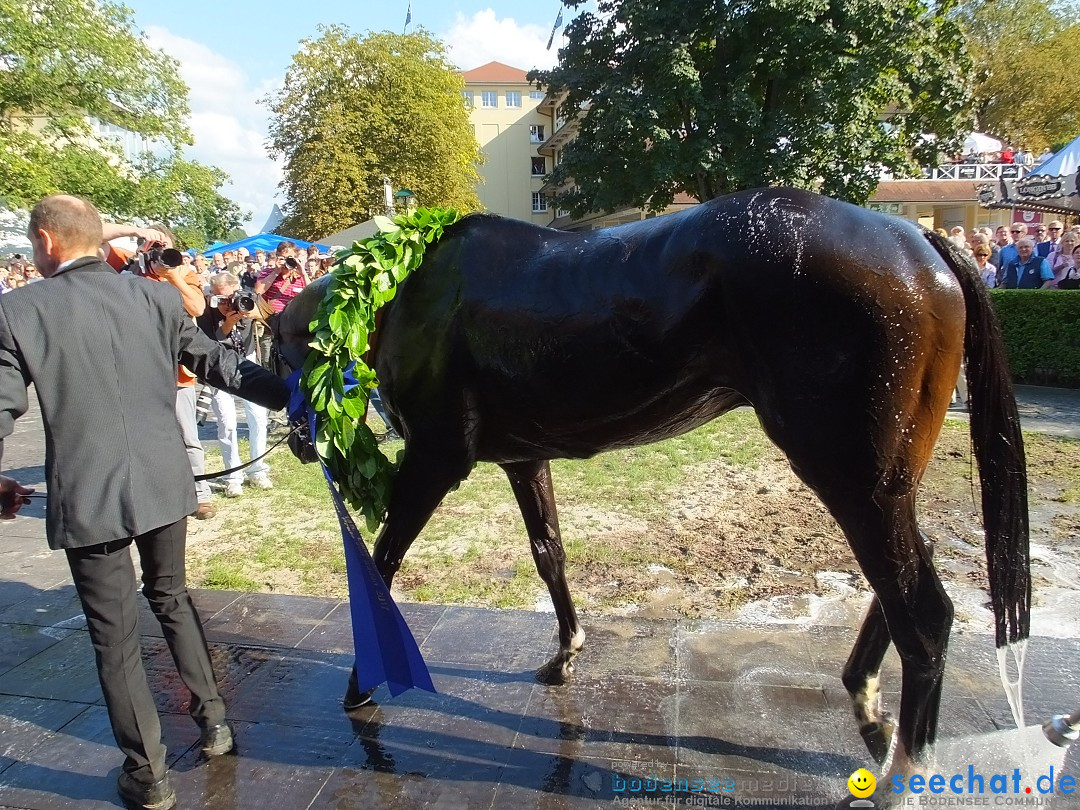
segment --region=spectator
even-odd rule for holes
[[[1017,258],[1010,261],[1003,270],[1001,286],[1007,289],[1045,289],[1050,287],[1054,280],[1054,275],[1046,259],[1035,255],[1035,248],[1033,238],[1024,235],[1016,244]]]
[[[1036,167],[1044,163],[1054,157],[1054,153],[1050,149],[1046,149],[1038,157],[1034,159],[1034,162]]]
[[[226,262],[224,254],[220,252],[212,254],[213,272],[220,272],[226,269]]]
[[[266,319],[267,324],[257,342],[259,359],[264,366],[274,371],[271,361],[272,351],[272,321],[284,308],[310,281],[305,275],[306,269],[295,259],[296,244],[290,241],[281,241],[276,248],[273,263],[269,268],[260,274],[254,288],[262,303],[261,310]]]
[[[1050,249],[1048,244],[1047,227],[1045,223],[1037,223],[1034,227],[1034,238],[1036,254],[1044,258],[1048,255]]]
[[[240,279],[228,271],[213,275],[210,282],[212,294],[205,311],[197,322],[205,334],[235,351],[243,358],[253,362],[257,356],[252,318],[258,314],[256,310],[244,311],[238,308],[234,300],[234,294],[241,289]],[[226,477],[226,497],[242,496],[242,485],[245,475],[252,485],[262,489],[272,489],[268,464],[264,461],[255,461],[266,452],[268,421],[268,411],[261,406],[243,399],[246,416],[249,440],[249,457],[253,463],[244,471],[236,471]],[[217,421],[217,435],[226,469],[241,466],[235,403],[231,392],[214,388],[210,401]]]
[[[999,261],[997,265],[999,273],[997,283],[998,288],[1003,286],[1003,274],[1007,265],[1018,258],[1016,243],[1027,235],[1027,225],[1022,222],[1013,222],[1009,229],[1012,243],[1001,247],[999,255]]]
[[[1068,289],[1073,290],[1080,289],[1080,238],[1078,237],[1077,244],[1073,251],[1073,267],[1065,273],[1063,277],[1057,280],[1056,285],[1058,289]]]
[[[1080,243],[1080,239],[1071,231],[1066,233],[1061,237],[1058,248],[1048,260],[1054,275],[1053,288],[1060,288],[1060,281],[1070,277],[1069,273],[1075,269],[1073,252]]]
[[[248,290],[253,291],[260,272],[256,257],[252,256],[248,256],[245,261],[245,268],[243,273],[240,277],[240,283],[243,288]]]
[[[1006,144],[1000,154],[1000,162],[1004,164],[1013,164],[1015,157],[1012,147]]]
[[[1031,152],[1027,149],[1026,145],[1022,144],[1014,157],[1014,162],[1025,167],[1029,168],[1034,165],[1034,158]]]
[[[1063,223],[1059,220],[1053,220],[1047,225],[1048,235],[1048,240],[1037,245],[1037,253],[1045,258],[1049,258],[1050,254],[1056,251],[1063,231]]]
[[[988,288],[994,288],[996,285],[997,269],[989,260],[991,255],[990,247],[984,244],[979,244],[974,247],[974,257],[984,284]]]
[[[307,261],[307,275],[311,280],[315,280],[325,274],[321,261],[318,254],[310,255]]]

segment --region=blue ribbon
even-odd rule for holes
[[[425,663],[410,629],[402,616],[376,566],[325,464],[321,464],[340,524],[344,545],[358,684],[362,692],[386,682],[393,697],[413,687],[436,692]],[[317,430],[316,416],[299,385],[301,371],[295,371],[288,380],[292,392],[289,405],[289,417],[294,423],[302,419],[306,412],[313,441]],[[344,371],[345,391],[357,385],[351,365]]]

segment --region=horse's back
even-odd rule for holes
[[[502,461],[535,455],[585,456],[607,449],[653,441],[688,430],[741,403],[780,413],[788,406],[835,403],[836,391],[848,391],[851,399],[837,408],[870,407],[882,393],[881,370],[886,368],[897,384],[916,384],[921,360],[897,352],[955,351],[962,340],[963,302],[954,278],[917,228],[900,220],[803,192],[779,189],[733,194],[684,212],[594,232],[566,233],[493,217],[467,219],[449,231],[418,272],[405,283],[381,327],[378,370],[391,404],[405,419],[435,427],[439,413],[455,424],[465,417],[476,431],[479,457]],[[922,345],[903,345],[920,332]]]

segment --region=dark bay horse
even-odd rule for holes
[[[902,689],[894,770],[907,769],[934,740],[952,610],[915,519],[916,492],[939,433],[964,354],[967,358],[973,445],[980,470],[991,594],[999,646],[1027,636],[1030,595],[1025,462],[1017,412],[997,325],[975,269],[951,243],[910,223],[795,189],[768,189],[730,195],[676,214],[593,232],[568,233],[487,215],[469,216],[450,228],[385,310],[373,350],[383,401],[406,448],[374,557],[388,584],[441,499],[481,460],[502,466],[522,512],[537,570],[550,591],[558,619],[560,650],[537,674],[546,683],[566,680],[585,639],[567,585],[549,459],[582,457],[679,436],[742,404],[754,407],[763,429],[838,522],[875,595],[843,674],[867,746],[881,760],[894,731],[878,697],[878,671],[890,641],[902,657]],[[283,356],[295,369],[308,352],[308,326],[325,286],[316,283],[291,303],[276,324]]]

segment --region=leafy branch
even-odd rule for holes
[[[317,416],[314,445],[348,503],[365,517],[369,530],[374,531],[385,519],[393,481],[400,458],[392,461],[383,454],[376,439],[364,420],[371,389],[377,386],[376,374],[366,361],[377,310],[396,296],[398,285],[420,265],[427,247],[439,240],[445,228],[461,218],[454,209],[419,208],[412,213],[392,217],[374,217],[380,232],[338,253],[324,297],[309,327],[313,335],[310,352],[303,368],[300,384]],[[355,383],[346,380],[352,363],[351,376]]]

